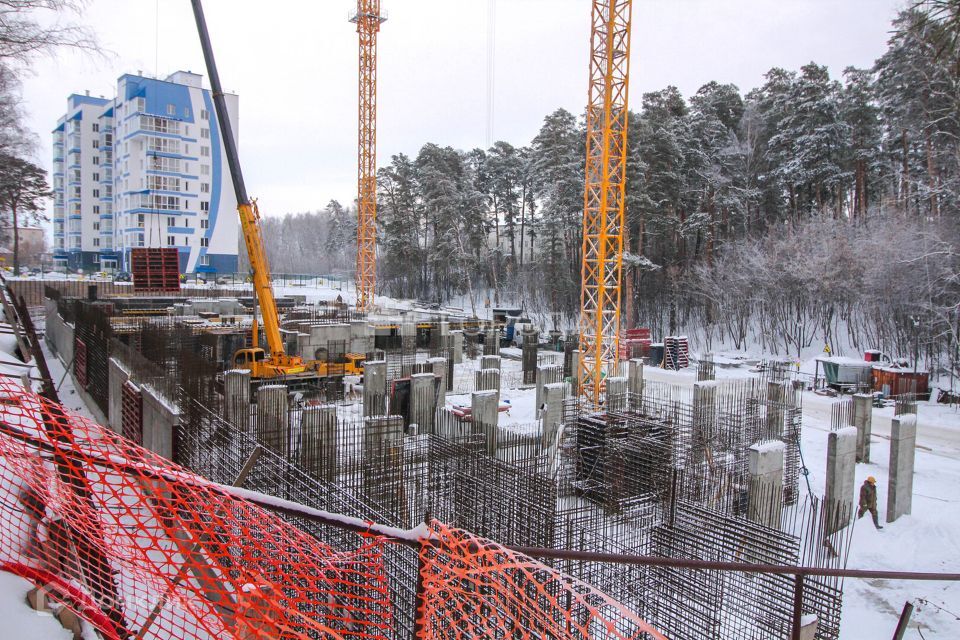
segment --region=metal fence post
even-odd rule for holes
[[[803,604],[804,574],[799,572],[795,574],[794,583],[793,617],[792,626],[791,640],[800,640],[801,636],[801,627]]]

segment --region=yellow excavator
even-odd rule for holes
[[[335,365],[337,372],[325,361],[305,361],[301,357],[286,354],[280,331],[279,315],[272,286],[269,266],[263,242],[259,211],[256,202],[249,198],[242,175],[237,149],[200,0],[191,0],[212,90],[212,96],[237,201],[241,227],[251,265],[253,288],[263,325],[268,351],[259,346],[256,313],[254,319],[252,347],[238,350],[233,357],[233,367],[251,371],[251,378],[258,382],[277,378],[309,380],[329,375],[344,374],[349,370],[355,375],[362,375],[363,355],[349,353],[343,366]]]

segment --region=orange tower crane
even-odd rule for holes
[[[387,19],[380,13],[380,0],[357,0],[357,12],[350,20],[356,24],[359,37],[359,86],[358,197],[357,257],[356,270],[357,310],[368,311],[373,306],[376,278],[376,122],[377,37],[381,23]]]
[[[583,225],[581,311],[579,329],[580,368],[579,372],[581,395],[596,407],[600,405],[606,374],[618,367],[619,351],[627,131],[628,121],[628,86],[632,0],[593,0],[590,69],[587,114],[586,171]]]

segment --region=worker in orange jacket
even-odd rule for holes
[[[879,530],[883,528],[879,523],[878,518],[877,503],[876,480],[873,476],[869,476],[860,488],[858,518],[859,519],[868,511],[870,512],[876,529]]]

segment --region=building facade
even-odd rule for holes
[[[201,87],[201,75],[179,71],[162,80],[127,74],[118,79],[117,97],[111,100],[78,95],[68,97],[68,110],[53,131],[54,260],[57,265],[73,270],[129,270],[131,249],[139,247],[176,247],[179,252],[182,273],[233,273],[237,270],[239,227],[235,197],[210,91]],[[238,97],[227,93],[226,101],[235,139],[238,135]]]

